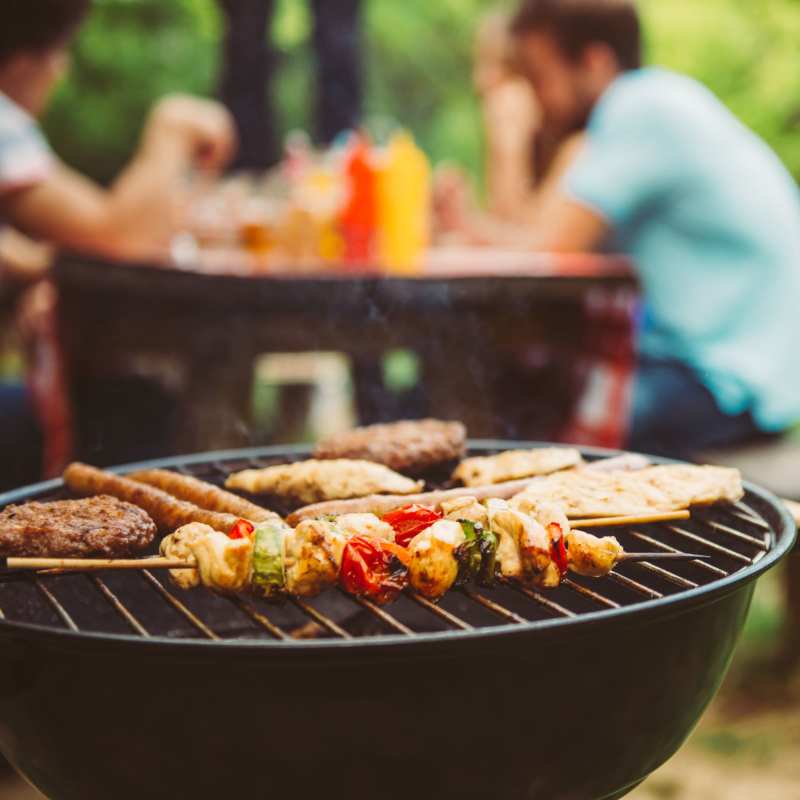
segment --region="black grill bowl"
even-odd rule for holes
[[[0,748],[13,764],[47,796],[56,800],[189,799],[289,796],[379,800],[383,798],[541,798],[545,800],[597,800],[624,796],[678,750],[719,688],[747,614],[757,577],[780,560],[794,544],[794,524],[780,503],[764,491],[748,485],[747,503],[771,529],[768,551],[751,564],[700,587],[621,607],[515,625],[502,624],[470,631],[291,641],[231,639],[216,641],[77,632],[48,625],[0,621]],[[57,490],[53,483],[0,498],[0,505]],[[232,460],[241,454],[215,454],[209,461]],[[259,450],[260,455],[273,458],[279,451]],[[199,464],[199,459],[160,463]]]

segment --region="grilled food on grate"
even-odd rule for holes
[[[324,514],[336,514],[360,512],[386,513],[409,502],[433,506],[458,498],[474,496],[481,500],[493,497],[512,500],[516,507],[527,502],[551,501],[562,505],[569,518],[637,515],[686,509],[694,505],[709,505],[719,502],[734,502],[742,498],[743,488],[739,470],[708,466],[674,465],[628,469],[608,469],[602,460],[578,469],[570,469],[550,475],[523,479],[478,487],[466,487],[407,496],[374,495],[351,500],[313,504],[296,510],[288,518],[290,523]],[[615,463],[627,463],[610,459]]]
[[[512,506],[524,510],[543,501],[559,502],[570,517],[594,516],[598,517],[683,509],[698,505],[708,505],[720,502],[737,502],[744,494],[739,470],[709,466],[679,465],[663,465],[632,472],[608,472],[585,470],[574,470],[534,479],[526,489],[512,499]]]
[[[584,463],[580,451],[569,448],[538,448],[530,450],[510,450],[497,455],[468,458],[462,461],[454,471],[452,477],[469,487],[501,483],[514,480],[548,474],[579,466]]]
[[[74,463],[67,467],[63,477],[68,488],[77,494],[84,495],[108,494],[138,506],[148,513],[162,532],[170,532],[183,525],[193,522],[201,522],[223,532],[229,532],[238,521],[238,516],[207,510],[188,502],[180,500],[161,490],[84,464]]]
[[[197,564],[197,570],[172,570],[173,577],[184,589],[200,584],[225,593],[251,591],[270,598],[284,594],[308,597],[339,584],[348,592],[381,603],[392,601],[407,584],[428,599],[438,599],[458,582],[476,581],[491,586],[497,574],[529,587],[556,588],[569,569],[582,575],[599,576],[608,574],[625,554],[615,537],[598,538],[571,528],[562,510],[553,504],[544,504],[526,513],[512,508],[505,500],[491,499],[484,505],[471,497],[436,513],[414,505],[381,519],[369,513],[305,520],[294,529],[273,520],[251,528],[247,535],[234,540],[199,524],[186,526],[164,539],[160,548],[163,556]]]
[[[135,505],[107,496],[99,496],[78,500],[66,500],[50,502],[33,502],[8,507],[0,513],[0,553],[6,556],[23,555],[32,556],[84,557],[88,556],[121,557],[142,553],[152,542],[156,534],[156,526],[147,513]]]
[[[463,424],[458,422],[448,422],[432,419],[415,420],[361,427],[332,436],[319,443],[314,451],[314,457],[320,459],[361,459],[383,464],[396,471],[419,474],[462,457],[465,452],[466,430]]]
[[[267,494],[304,503],[359,497],[378,493],[409,494],[420,491],[423,487],[422,482],[416,482],[380,464],[364,461],[343,459],[327,461],[312,460],[238,472],[230,475],[226,481],[226,487],[245,491],[255,494]]]

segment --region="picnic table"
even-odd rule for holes
[[[588,256],[560,256],[468,250],[433,251],[420,275],[404,277],[338,270],[299,275],[285,270],[258,274],[236,267],[202,271],[110,262],[74,255],[62,255],[53,273],[59,294],[59,323],[69,393],[95,379],[137,372],[169,373],[178,404],[176,440],[166,448],[176,453],[247,444],[254,362],[261,354],[333,350],[347,354],[355,364],[371,363],[392,349],[407,348],[419,356],[427,414],[464,421],[473,437],[508,436],[567,440],[612,446],[622,444],[633,361],[633,315],[638,290],[627,264],[619,260]],[[379,409],[358,408],[361,422],[373,422]]]

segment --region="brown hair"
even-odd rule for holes
[[[632,0],[524,0],[510,23],[512,32],[518,36],[537,31],[547,31],[553,35],[564,53],[576,61],[590,44],[600,43],[608,45],[614,52],[622,70],[638,69],[642,63],[642,43],[641,26],[638,13]]]
[[[92,0],[25,0],[15,3],[5,1],[0,12],[0,64],[17,53],[42,50],[65,42],[75,31],[90,9]]]

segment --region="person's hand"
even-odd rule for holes
[[[453,165],[443,165],[438,167],[434,175],[432,205],[435,232],[439,234],[466,234],[470,229],[472,219],[476,212],[476,204],[470,180],[463,170]]]
[[[214,101],[187,95],[171,95],[161,99],[152,109],[145,129],[144,140],[145,147],[158,148],[165,142],[178,144],[183,147],[192,164],[203,171],[218,172],[230,161],[236,150],[237,138],[233,119],[225,107]]]

